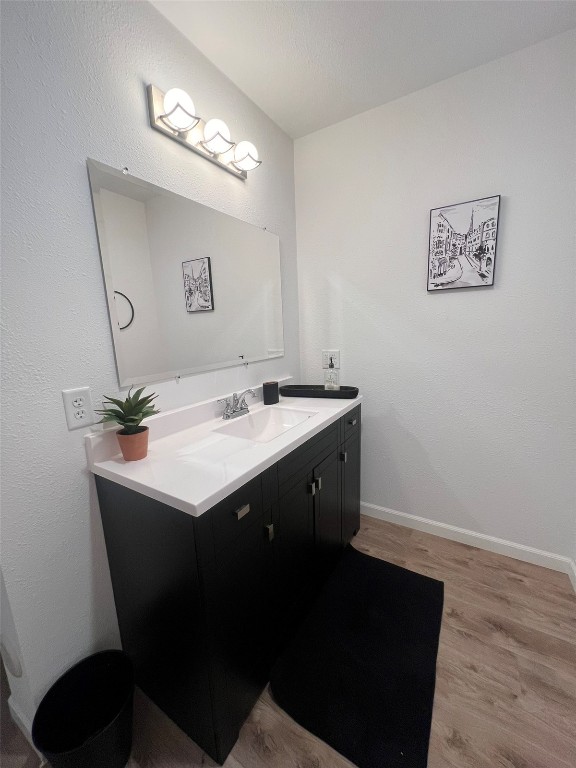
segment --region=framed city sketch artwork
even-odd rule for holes
[[[214,309],[214,302],[210,261],[210,257],[205,257],[187,261],[182,263],[185,295],[186,309],[188,313],[203,311],[209,311]]]
[[[430,222],[427,290],[432,291],[493,285],[495,265],[500,195],[430,210]]]

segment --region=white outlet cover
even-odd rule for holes
[[[334,368],[340,369],[340,350],[322,350],[322,367],[325,369],[329,369],[330,359],[332,356]]]
[[[96,420],[93,408],[90,387],[81,387],[81,388],[62,390],[62,394],[67,424],[69,430],[74,430],[93,425]]]

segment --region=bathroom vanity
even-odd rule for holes
[[[134,663],[137,683],[156,704],[213,758],[222,764],[235,743],[243,723],[268,680],[271,665],[294,632],[344,548],[360,526],[360,400],[315,400],[283,398],[278,406],[257,405],[249,415],[236,420],[241,431],[284,410],[284,422],[291,412],[300,421],[272,439],[262,430],[252,439],[221,431],[223,422],[213,416],[213,404],[184,409],[150,418],[150,452],[147,460],[126,464],[117,453],[114,434],[98,433],[86,437],[89,465],[95,476],[123,647]]]
[[[159,414],[146,420],[151,432],[147,459],[126,464],[120,456],[114,430],[99,431],[86,436],[87,458],[96,483],[123,648],[133,661],[137,683],[155,703],[215,760],[223,763],[235,742],[242,724],[268,680],[271,666],[359,526],[360,440],[360,401],[341,398],[284,397],[276,405],[250,404],[250,413],[224,421],[221,408],[211,401]],[[90,159],[88,168],[120,386],[140,384],[284,356],[279,236]],[[202,243],[202,258],[181,262],[193,242]],[[198,296],[209,290],[211,311],[197,312]],[[250,302],[238,317],[237,296],[250,295]],[[223,415],[234,416],[229,403]]]

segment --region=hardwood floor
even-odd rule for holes
[[[445,602],[437,669],[437,680],[428,768],[574,768],[576,764],[576,597],[567,575],[363,516],[362,529],[353,543],[359,550],[445,582]],[[226,768],[350,768],[351,763],[289,719],[265,690],[243,728],[238,741],[225,764]],[[129,768],[191,768],[216,765],[140,692],[136,691],[134,745]],[[36,764],[27,754],[11,755],[8,762],[2,745],[2,767],[27,768]]]

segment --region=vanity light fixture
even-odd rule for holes
[[[184,90],[177,88],[173,88],[166,93],[163,99],[163,104],[164,114],[159,117],[166,125],[179,133],[183,132],[187,132],[196,126],[201,118],[195,116],[195,109],[194,104],[190,96]]]
[[[234,159],[232,163],[236,169],[243,171],[248,171],[256,168],[263,162],[258,159],[258,153],[256,147],[251,142],[245,141],[241,141],[236,146],[234,153]]]
[[[193,100],[186,92],[178,88],[169,89],[165,94],[153,85],[147,86],[150,126],[204,157],[233,175],[245,180],[249,171],[253,170],[261,164],[256,147],[250,141],[240,141],[237,145],[231,138],[229,129],[225,122],[215,118],[205,121],[201,117],[197,116]]]
[[[224,121],[217,119],[210,119],[206,124],[203,132],[204,136],[203,147],[213,154],[222,154],[227,152],[235,146],[234,142],[230,141],[230,132],[228,127]]]

